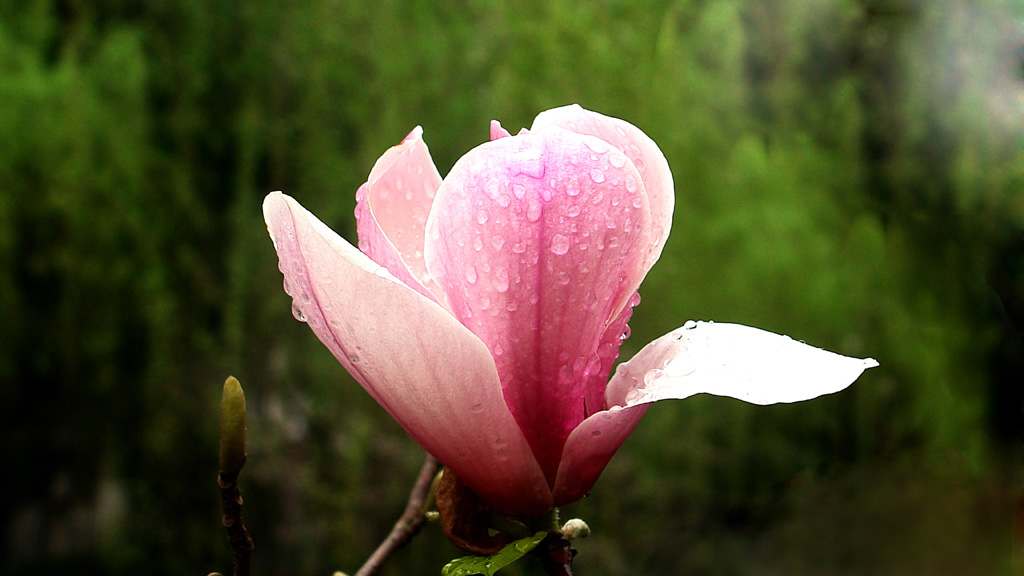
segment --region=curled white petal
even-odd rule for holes
[[[665,399],[680,399],[701,393],[731,397],[757,404],[797,402],[840,391],[857,379],[864,370],[879,365],[874,359],[851,358],[808,345],[785,336],[734,323],[691,322],[650,343],[628,362],[621,364],[608,387],[607,400],[610,406],[633,406]]]

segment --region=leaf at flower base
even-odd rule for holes
[[[441,572],[441,576],[472,576],[476,575],[493,576],[501,569],[520,559],[542,542],[548,533],[544,531],[539,531],[535,535],[517,540],[509,544],[497,553],[491,556],[468,556],[455,559],[444,566]]]

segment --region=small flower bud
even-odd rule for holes
[[[224,384],[221,407],[219,464],[221,473],[231,478],[236,478],[246,461],[246,410],[244,393],[238,380],[233,377],[228,377]]]
[[[585,538],[589,536],[591,532],[589,526],[582,520],[578,518],[574,518],[567,521],[562,528],[562,533],[566,539],[571,540],[578,538]]]

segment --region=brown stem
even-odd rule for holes
[[[371,576],[377,573],[385,560],[396,551],[409,542],[423,527],[427,521],[424,507],[432,482],[440,467],[440,463],[432,456],[428,454],[425,459],[418,477],[410,493],[406,508],[388,535],[354,576]]]
[[[230,474],[222,471],[218,476],[218,482],[221,492],[223,515],[223,524],[227,532],[229,542],[234,553],[234,576],[249,576],[250,570],[250,559],[254,546],[252,540],[249,536],[243,522],[241,511],[242,505],[242,496],[237,484],[237,475]]]

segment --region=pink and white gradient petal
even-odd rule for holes
[[[859,377],[864,370],[879,365],[875,360],[847,357],[802,343],[785,336],[734,323],[691,322],[651,342],[627,362],[620,365],[608,385],[607,396],[611,406],[631,407],[666,399],[682,399],[701,393],[730,397],[761,405],[804,401],[843,390]]]
[[[442,181],[422,137],[422,128],[416,127],[402,142],[386,151],[375,164],[366,182],[357,193],[356,218],[360,249],[404,282],[426,296],[443,303],[443,296],[426,271],[423,254],[425,224],[436,192]]]
[[[447,295],[453,314],[487,344],[495,358],[506,401],[531,444],[549,480],[553,482],[565,439],[587,414],[602,406],[584,407],[589,376],[603,367],[597,352],[602,334],[627,304],[643,277],[643,258],[650,241],[650,214],[642,181],[630,161],[597,138],[552,128],[544,133],[500,138],[475,148],[456,163],[439,190],[427,228],[427,267]]]
[[[360,384],[417,442],[455,472],[471,488],[501,513],[535,515],[545,513],[552,505],[550,489],[524,437],[505,404],[494,363],[485,345],[441,306],[413,290],[341,238],[292,199],[280,193],[272,193],[264,202],[264,216],[279,257],[287,291],[310,328]]]
[[[671,228],[675,197],[673,179],[666,158],[655,142],[637,127],[626,121],[584,109],[577,104],[542,111],[534,120],[531,131],[536,132],[555,126],[578,133],[595,136],[616,147],[632,161],[643,179],[651,208],[652,224],[652,243],[645,258],[645,271],[650,269],[659,258]]]

